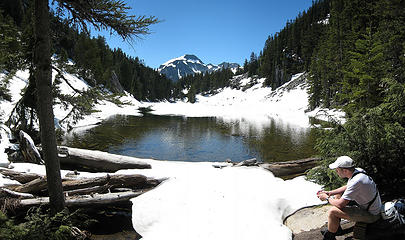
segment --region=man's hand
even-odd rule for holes
[[[317,196],[321,201],[325,201],[329,196],[329,192],[327,191],[321,190],[317,192]]]

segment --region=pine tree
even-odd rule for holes
[[[196,89],[193,83],[190,87],[190,88],[187,94],[188,100],[188,102],[193,103],[197,102],[196,101]]]
[[[34,9],[34,33],[35,38],[34,59],[35,78],[37,90],[40,127],[44,158],[46,165],[47,178],[51,209],[54,214],[60,211],[64,208],[64,199],[60,171],[60,165],[57,153],[53,110],[52,106],[53,102],[52,96],[51,55],[50,25],[48,0],[35,0]],[[148,26],[157,22],[157,19],[153,17],[148,18],[144,17],[135,18],[127,15],[128,8],[122,1],[108,0],[101,0],[84,2],[82,1],[73,1],[57,0],[57,4],[58,13],[62,14],[68,12],[72,15],[72,21],[80,26],[84,31],[88,31],[87,24],[90,24],[99,30],[108,28],[120,35],[124,40],[131,39],[136,35],[148,33]]]
[[[11,73],[14,70],[22,69],[25,65],[23,63],[23,58],[21,42],[22,39],[12,18],[5,14],[0,10],[0,34],[1,32],[0,39],[0,71],[6,70]]]
[[[383,59],[383,44],[374,38],[369,27],[368,30],[368,34],[364,34],[362,38],[360,38],[356,41],[354,50],[350,51],[351,59],[348,69],[345,73],[343,84],[343,88],[340,97],[344,102],[348,102],[346,109],[347,112],[353,112],[363,108],[369,108],[377,106],[381,100],[381,84],[386,68]]]

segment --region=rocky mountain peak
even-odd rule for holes
[[[205,64],[196,56],[192,54],[187,54],[180,57],[172,59],[161,65],[158,69],[159,72],[165,75],[170,79],[174,81],[178,81],[181,78],[188,75],[193,75],[197,73],[203,73],[216,71],[225,68],[237,68],[240,66],[235,63],[222,63],[219,65],[209,64]]]

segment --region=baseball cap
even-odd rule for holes
[[[337,158],[337,159],[334,163],[330,164],[329,167],[330,169],[343,168],[349,168],[354,166],[353,159],[347,156],[341,156]]]

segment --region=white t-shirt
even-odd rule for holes
[[[342,197],[343,199],[351,201],[355,201],[361,208],[366,209],[368,205],[373,199],[377,193],[377,189],[376,185],[372,179],[368,176],[359,172],[358,174],[348,180],[347,184],[347,188]],[[371,214],[376,215],[380,214],[380,209],[382,204],[379,194],[368,210]],[[360,168],[356,168],[354,172],[360,171],[364,172],[364,170]]]

